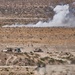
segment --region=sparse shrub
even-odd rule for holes
[[[32,75],[35,73],[31,72],[29,73]]]
[[[30,57],[27,52],[24,53],[29,59]]]
[[[26,71],[29,71],[28,67],[26,67]]]
[[[13,65],[15,65],[20,61],[17,60],[13,62]]]
[[[60,63],[63,64],[65,62],[62,60],[56,60]]]
[[[37,64],[38,67],[41,67],[39,66],[46,64],[44,62],[39,60]]]
[[[9,69],[7,68],[3,69],[6,71],[9,71]]]
[[[12,72],[10,72],[9,75],[14,75],[14,73]]]
[[[39,58],[41,56],[39,54],[35,54],[34,58]]]
[[[7,60],[6,56],[5,59],[6,60]]]
[[[55,61],[52,57],[49,61],[49,63],[54,63]]]
[[[39,58],[43,61],[50,59],[49,57],[45,57],[43,58]]]
[[[35,54],[31,51],[30,54],[33,55]]]
[[[30,75],[30,73],[25,74],[28,75]]]
[[[71,62],[71,64],[75,64],[75,59],[72,59]]]

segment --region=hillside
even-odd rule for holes
[[[8,24],[8,25],[12,24],[16,24],[18,25],[23,24],[36,23],[39,21],[48,21],[49,18],[53,19],[53,17],[55,13],[53,10],[54,7],[59,4],[69,4],[70,6],[69,11],[71,11],[68,15],[71,15],[72,12],[73,11],[74,14],[72,14],[73,18],[74,18],[75,10],[75,3],[73,4],[71,3],[75,2],[75,0],[0,0],[0,70],[0,75],[75,75],[75,28],[59,27],[22,27],[1,27],[2,26]],[[57,26],[61,25],[62,27],[62,24],[58,23],[56,25],[56,21],[54,21],[56,26],[59,25]],[[59,20],[63,21],[59,18],[60,16],[62,19],[61,14],[58,18],[58,20]],[[65,7],[64,9],[61,9],[61,11],[64,11]],[[72,22],[75,24],[74,19],[73,20]],[[65,24],[68,26],[68,23]],[[68,17],[72,19],[70,16]],[[57,21],[57,17],[55,18]],[[67,9],[66,9],[67,11],[69,10]],[[65,22],[67,21],[66,19]],[[42,26],[42,23],[41,24]]]
[[[69,4],[75,1],[73,0],[65,0],[67,1],[63,0],[62,1],[60,0],[45,0],[47,1],[43,0],[39,1],[41,0],[0,0],[0,25],[11,24],[18,23],[22,23],[20,24],[24,23],[22,24],[34,23],[38,22],[40,20],[47,21],[48,19],[53,17],[54,13],[51,7],[49,6],[54,6],[54,7],[58,4]]]

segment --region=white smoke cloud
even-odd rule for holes
[[[69,5],[68,4],[66,5],[58,5],[53,9],[55,13],[54,17],[52,18],[54,19],[47,22],[45,22],[39,21],[39,22],[35,24],[30,24],[24,25],[20,24],[22,25],[18,24],[17,24],[13,25],[15,24],[11,25],[6,25],[2,27],[64,27],[62,26],[70,27],[71,25],[71,27],[75,26],[74,23],[74,19],[75,21],[74,17],[70,17]]]

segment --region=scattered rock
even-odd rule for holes
[[[36,52],[43,52],[42,49],[38,48],[37,48],[33,51]]]

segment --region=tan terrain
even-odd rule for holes
[[[75,28],[0,28],[0,50],[1,48],[0,57],[0,67],[1,65],[0,74],[3,75],[19,75],[17,74],[22,75],[45,75],[43,74],[48,75],[64,75],[66,74],[71,75],[75,75],[75,68],[73,68],[75,63]],[[21,50],[21,52],[15,51],[14,52],[14,48],[20,48]],[[28,69],[26,72],[25,70],[27,66],[28,68]],[[58,69],[55,68],[59,67],[58,68]],[[12,48],[12,52],[11,50]],[[14,67],[15,66],[17,67]]]
[[[23,27],[19,28],[0,28],[0,43],[13,44],[27,44],[28,42],[33,43],[41,43],[39,44],[43,43],[41,44],[57,45],[58,46],[62,45],[63,47],[63,45],[66,46],[64,45],[71,46],[71,45],[74,46],[75,42],[75,28],[24,28],[26,27],[22,28]]]
[[[59,0],[40,0],[42,1],[38,0],[0,0],[0,23],[1,27],[3,25],[9,24],[13,24],[17,23],[21,24],[36,23],[40,20],[45,21],[47,21],[50,17],[52,20],[52,18],[54,14],[53,10],[52,10],[51,6],[55,7],[57,4],[63,4],[61,3],[66,4],[70,4],[75,1],[75,0],[61,0],[63,1]]]
[[[75,75],[75,28],[26,28],[28,27],[21,28],[4,28],[0,27],[0,75]],[[75,8],[75,4],[73,7],[71,4],[71,3],[75,1],[75,0],[0,0],[0,26],[2,26],[8,24],[23,24],[36,23],[39,21],[46,21],[51,18],[52,19],[55,13],[52,8],[51,6],[55,7],[58,4],[70,4],[70,7],[73,8],[71,7]]]

